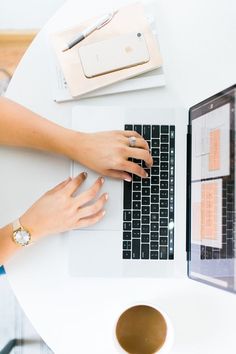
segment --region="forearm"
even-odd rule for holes
[[[0,229],[0,265],[2,265],[18,250],[20,246],[17,246],[12,239],[12,231],[13,233],[12,225],[10,224]]]
[[[75,132],[58,125],[42,117],[22,106],[5,98],[0,98],[0,144],[3,145],[31,148],[52,152],[65,155],[69,157],[74,144],[74,141],[77,137]]]

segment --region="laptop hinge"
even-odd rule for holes
[[[191,125],[188,125],[187,130],[187,165],[186,192],[186,245],[187,261],[191,260],[190,259],[191,254],[190,242],[191,244]]]

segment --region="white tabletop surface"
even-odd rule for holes
[[[113,337],[115,323],[122,310],[135,303],[151,303],[166,311],[173,323],[175,334],[175,341],[171,354],[236,353],[235,333],[236,319],[236,296],[186,279],[83,279],[70,277],[67,270],[67,234],[48,238],[24,250],[11,260],[6,267],[8,277],[17,298],[38,332],[56,354],[81,353],[111,354],[117,352]],[[236,29],[236,0],[156,0],[156,17],[167,85],[163,88],[86,100],[86,104],[99,105],[120,105],[129,106],[155,105],[160,106],[175,105],[182,106],[186,113],[183,117],[183,128],[186,124],[188,107],[229,86],[236,82],[236,51],[235,47]],[[7,96],[58,123],[65,126],[70,126],[71,108],[79,102],[60,104],[53,103],[50,80],[51,76],[49,61],[51,53],[47,43],[48,33],[72,26],[95,13],[101,13],[112,5],[117,6],[121,3],[114,0],[86,0],[68,1],[55,15],[38,35],[28,50],[15,73],[7,92]],[[12,220],[19,215],[44,192],[68,176],[70,163],[68,159],[44,153],[11,148],[1,148],[0,155],[2,161],[0,191],[1,199],[0,212],[2,225]]]

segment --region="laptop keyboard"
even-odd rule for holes
[[[174,191],[175,169],[175,126],[163,125],[132,125],[126,124],[124,130],[134,130],[141,134],[148,143],[153,157],[153,165],[149,170],[146,166],[144,161],[133,159],[132,160],[142,166],[148,174],[148,178],[141,178],[135,175],[132,176],[132,182],[124,182],[123,217],[123,259],[129,259],[156,260],[160,259],[165,260],[174,260]]]

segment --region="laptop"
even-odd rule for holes
[[[69,232],[68,261],[69,271],[72,276],[87,277],[184,277],[188,274],[190,278],[231,291],[235,290],[235,269],[234,246],[235,233],[234,226],[235,194],[234,190],[235,150],[235,106],[236,86],[232,86],[189,109],[189,122],[183,118],[187,115],[183,109],[150,107],[136,108],[129,108],[110,106],[97,106],[79,105],[73,108],[72,126],[75,130],[90,132],[116,130],[137,130],[148,142],[155,163],[149,170],[141,160],[133,160],[144,167],[148,173],[148,178],[142,179],[134,175],[131,183],[105,178],[103,190],[109,193],[109,199],[106,208],[106,215],[99,223],[88,228]],[[87,169],[88,177],[80,191],[87,189],[97,179],[97,174]],[[75,176],[86,169],[74,161],[71,166],[71,174]]]

